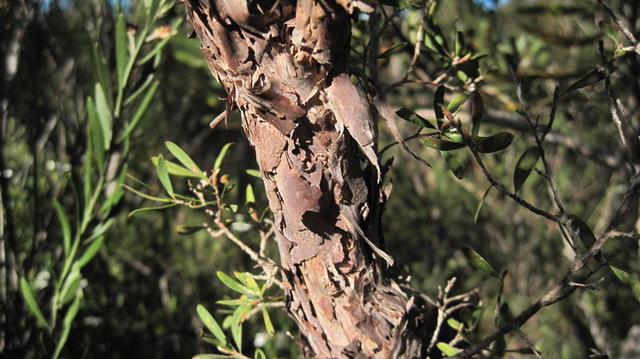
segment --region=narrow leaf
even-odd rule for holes
[[[460,350],[454,347],[453,347],[446,343],[442,342],[438,342],[436,345],[439,350],[447,357],[457,355],[460,351]]]
[[[265,329],[269,335],[273,335],[275,331],[269,315],[268,313],[265,305],[262,305],[262,309],[263,319],[265,327]]]
[[[255,197],[253,189],[251,184],[248,184],[246,188],[245,195],[245,204],[255,203]]]
[[[514,173],[514,188],[516,193],[517,193],[530,174],[532,170],[535,166],[541,154],[540,148],[536,146],[529,148],[521,155],[516,164],[516,167]]]
[[[112,87],[110,75],[107,65],[106,59],[102,52],[98,43],[93,45],[93,57],[98,79],[98,81],[102,86],[105,92],[106,98],[110,108],[113,105],[112,100]]]
[[[403,51],[407,48],[408,44],[407,42],[400,42],[393,44],[393,45],[383,52],[376,56],[376,60],[377,59],[388,57],[392,55],[393,54]]]
[[[477,144],[477,148],[478,152],[483,153],[491,153],[500,151],[504,149],[510,145],[514,137],[511,133],[507,132],[500,132],[496,134],[488,137],[479,138],[479,142]]]
[[[472,97],[471,107],[472,121],[472,136],[476,137],[479,132],[480,126],[482,120],[484,109],[483,99],[477,90]]]
[[[175,196],[171,181],[168,173],[166,163],[162,155],[158,156],[157,170],[157,174],[160,181],[162,185],[165,190],[169,195],[169,196],[173,198]]]
[[[214,172],[217,173],[228,150],[233,144],[232,142],[224,145],[217,157],[214,163]]]
[[[247,294],[250,293],[250,290],[229,276],[223,272],[219,271],[216,273],[220,281],[228,287],[233,290],[243,294]]]
[[[87,116],[89,124],[90,141],[91,143],[90,147],[95,152],[96,158],[96,162],[98,165],[100,173],[104,173],[105,161],[105,143],[102,124],[101,123],[96,106],[92,97],[88,97],[86,102],[87,112]]]
[[[462,179],[464,175],[464,168],[462,164],[459,160],[454,152],[444,151],[446,152],[440,152],[443,157],[445,161],[446,165],[458,179]]]
[[[126,30],[126,24],[124,14],[119,13],[116,20],[115,35],[116,64],[118,80],[118,87],[120,90],[124,89],[126,82],[125,74],[128,60],[129,62],[128,47],[128,42]]]
[[[141,208],[131,211],[128,216],[131,217],[138,215],[145,212],[152,211],[160,210],[172,207],[178,205],[175,203],[172,203],[164,205],[155,207],[149,207]]]
[[[580,218],[577,216],[571,214],[567,216],[569,218],[570,222],[573,226],[573,230],[576,231],[579,238],[587,250],[591,248],[591,246],[596,242],[596,238],[589,226]]]
[[[466,94],[463,93],[456,96],[451,100],[447,106],[447,110],[452,113],[454,113],[468,100],[470,96]]]
[[[35,298],[33,291],[29,282],[25,278],[21,277],[20,280],[20,287],[21,293],[27,307],[30,311],[37,319],[38,326],[48,328],[49,326]]]
[[[420,140],[425,146],[443,151],[448,151],[460,149],[466,147],[466,144],[457,142],[445,141],[437,138],[431,137],[425,137]]]
[[[159,85],[159,81],[155,80],[149,89],[145,94],[143,98],[137,108],[127,128],[118,140],[119,142],[124,140],[125,138],[129,137],[130,133],[134,130],[147,111],[149,105]]]
[[[100,121],[100,127],[102,130],[103,142],[103,146],[104,150],[108,150],[110,147],[112,135],[112,127],[113,123],[112,114],[111,110],[107,102],[102,86],[98,83],[96,83],[95,88],[95,95],[96,107],[99,123]],[[98,146],[97,142],[95,146]]]
[[[602,67],[598,67],[593,70],[589,72],[579,79],[573,83],[565,90],[560,94],[560,96],[564,95],[569,92],[580,89],[585,87],[590,86],[604,79],[607,75],[607,71]],[[610,67],[609,71],[611,72],[615,71],[615,67]]]
[[[165,145],[172,154],[188,169],[195,173],[202,174],[203,172],[192,159],[187,153],[174,143],[166,140]]]
[[[169,174],[184,177],[202,178],[202,176],[197,173],[187,169],[169,160],[165,160],[166,167]],[[157,166],[158,162],[158,155],[151,158],[153,164]]]
[[[101,235],[96,239],[92,242],[82,255],[75,265],[80,269],[90,262],[97,253],[101,250],[104,245],[104,236]]]
[[[467,246],[463,247],[463,252],[465,256],[471,263],[474,267],[488,274],[497,278],[500,278],[497,273],[487,260],[483,257],[477,252],[471,248]]]
[[[444,112],[442,111],[442,107],[444,103],[444,99],[445,87],[441,84],[436,90],[435,94],[434,95],[434,111],[436,119],[438,124],[438,128],[442,128],[442,123],[444,119]]]
[[[485,201],[485,200],[493,186],[490,186],[485,192],[481,200],[478,204],[476,210],[474,214],[474,224],[476,224],[482,207]]]
[[[226,345],[227,341],[225,336],[221,328],[217,322],[205,307],[199,304],[196,308],[197,313],[203,323],[212,334],[221,342]]]
[[[80,308],[82,295],[77,294],[71,306],[68,308],[63,321],[62,331],[57,343],[53,358],[54,359],[58,358],[62,350],[68,339],[69,334],[74,320]]]
[[[247,169],[245,172],[249,175],[253,177],[260,178],[261,178],[261,172],[259,170],[251,169]]]
[[[395,112],[400,117],[405,120],[413,123],[423,127],[435,129],[437,128],[427,120],[421,116],[414,112],[405,108],[402,108]]]
[[[71,241],[71,227],[65,212],[63,208],[59,202],[54,198],[53,203],[56,213],[57,217],[62,229],[63,235],[63,249],[66,257],[69,253]]]

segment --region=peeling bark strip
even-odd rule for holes
[[[386,273],[379,258],[393,260],[370,241],[379,243],[378,232],[381,208],[386,196],[379,189],[381,174],[374,146],[376,135],[368,102],[345,73],[350,35],[350,14],[357,10],[371,12],[374,1],[332,0],[186,0],[187,17],[201,41],[201,50],[213,75],[225,86],[230,100],[239,108],[245,133],[254,147],[276,226],[277,239],[287,284],[288,310],[315,356],[321,358],[392,357],[413,358],[422,356],[421,319],[412,301]],[[359,148],[377,172],[377,178],[366,177],[360,165]]]

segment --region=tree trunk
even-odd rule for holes
[[[255,0],[186,0],[187,17],[201,41],[201,50],[213,75],[218,78],[228,92],[228,108],[235,105],[240,111],[244,130],[255,150],[276,228],[276,234],[285,280],[288,309],[313,355],[322,358],[370,357],[375,358],[412,358],[423,356],[423,320],[412,298],[403,292],[391,276],[380,258],[393,261],[372,242],[380,243],[379,227],[382,207],[387,196],[380,190],[381,172],[375,151],[376,135],[369,104],[346,74],[350,35],[350,16],[356,10],[369,11],[368,1],[330,0]],[[361,159],[368,163],[368,167],[362,171]]]

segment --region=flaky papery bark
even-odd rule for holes
[[[406,358],[420,357],[423,351],[422,322],[412,301],[387,274],[380,259],[384,254],[375,255],[365,238],[376,242],[384,194],[379,191],[379,169],[374,149],[375,133],[367,101],[345,74],[350,34],[350,15],[355,11],[371,11],[370,1],[331,0],[265,1],[226,0],[185,0],[187,16],[201,41],[201,50],[213,75],[219,79],[229,94],[229,99],[240,111],[245,132],[254,148],[275,222],[278,243],[285,280],[288,310],[315,357],[326,358],[372,357],[379,358],[401,357]],[[367,176],[361,168],[359,153],[363,153],[373,167]]]

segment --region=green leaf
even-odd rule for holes
[[[69,274],[65,279],[62,287],[60,291],[59,299],[60,301],[59,306],[63,305],[76,296],[82,276],[78,268],[74,267]]]
[[[236,347],[239,352],[242,352],[242,324],[238,322],[234,322],[231,326],[231,330],[233,339],[236,345]]]
[[[155,81],[156,76],[152,73],[147,76],[142,84],[135,89],[126,99],[122,105],[127,106],[132,103],[139,97],[147,93],[147,90]]]
[[[480,126],[482,120],[484,109],[483,99],[478,91],[473,93],[471,105],[472,123],[472,136],[476,137],[479,132]]]
[[[245,204],[248,204],[255,203],[255,197],[253,189],[251,184],[248,184],[246,188],[245,195]]]
[[[256,178],[261,178],[261,172],[259,170],[253,169],[247,169],[245,172],[249,175]]]
[[[567,217],[570,221],[573,226],[573,230],[577,232],[577,236],[578,235],[586,250],[590,249],[595,242],[596,238],[589,226],[580,218],[578,216],[571,214],[567,215]]]
[[[257,348],[254,353],[254,359],[267,359],[266,355],[262,349],[258,348]]]
[[[166,167],[169,174],[177,176],[184,177],[203,178],[199,174],[181,166],[169,160],[165,160]],[[158,155],[151,158],[153,164],[157,166],[158,162]]]
[[[436,90],[434,96],[434,111],[436,119],[438,124],[438,128],[442,128],[442,123],[444,119],[444,113],[442,107],[444,103],[444,99],[445,87],[441,84]]]
[[[128,168],[128,164],[125,163],[123,166],[116,182],[114,191],[109,196],[103,204],[100,210],[100,213],[106,216],[111,209],[112,208],[119,203],[124,193],[124,187],[123,187],[126,177]]]
[[[640,285],[640,280],[637,278],[632,274],[622,269],[609,265],[610,268],[618,279],[619,280],[623,283],[631,285]]]
[[[214,173],[217,173],[219,170],[223,160],[228,150],[233,144],[232,142],[225,144],[216,158],[215,162],[214,163]]]
[[[241,296],[240,298],[236,299],[228,299],[220,300],[216,301],[216,305],[217,304],[236,307],[234,306],[246,305],[255,300],[256,299],[250,299],[245,296]]]
[[[169,196],[173,198],[175,196],[171,181],[167,170],[167,166],[165,161],[162,155],[158,156],[157,170],[157,174],[160,181],[162,185],[165,190],[169,195]]]
[[[58,358],[62,350],[68,339],[69,334],[74,320],[79,310],[81,303],[81,299],[82,297],[80,293],[76,294],[75,299],[70,307],[68,308],[63,321],[62,331],[57,343],[53,358],[54,359]]]
[[[127,80],[126,78],[126,72],[127,62],[129,61],[128,46],[128,40],[126,30],[126,24],[124,14],[120,13],[116,17],[115,36],[115,42],[116,64],[118,80],[118,86],[120,90],[124,89]]]
[[[101,250],[104,245],[104,236],[100,235],[98,238],[93,241],[85,251],[78,261],[74,264],[80,269],[90,262],[97,253]]]
[[[407,48],[409,44],[406,42],[397,42],[399,43],[394,43],[393,45],[383,52],[376,56],[376,60],[377,59],[388,57],[392,55],[393,54],[403,51]]]
[[[160,210],[172,207],[178,205],[175,203],[171,203],[165,205],[154,207],[149,207],[141,208],[131,211],[128,216],[131,217],[138,215],[145,212]]]
[[[435,129],[437,128],[427,120],[421,116],[414,112],[405,108],[402,108],[395,112],[400,117],[405,120],[413,123],[419,126],[429,128]]]
[[[195,173],[200,175],[202,177],[207,178],[203,174],[203,172],[192,159],[187,153],[174,143],[166,140],[165,145],[168,149],[186,168]]]
[[[103,146],[104,150],[109,150],[111,142],[112,134],[112,127],[113,123],[112,114],[111,110],[107,102],[102,86],[98,83],[96,83],[95,88],[95,95],[96,107],[99,123],[102,130],[103,142]],[[96,143],[96,147],[100,144]]]
[[[447,321],[447,324],[452,328],[455,330],[459,330],[460,329],[462,324],[460,322],[453,318],[449,318]]]
[[[98,43],[95,43],[93,47],[93,58],[99,83],[101,84],[105,92],[106,98],[110,107],[112,107],[112,87],[110,75],[108,68],[107,61],[101,50],[101,49]]]
[[[589,72],[573,83],[558,96],[562,96],[569,92],[576,90],[593,85],[602,80],[607,76],[607,70],[603,67],[598,67]],[[615,67],[608,65],[610,73],[615,71]]]
[[[97,163],[101,174],[104,173],[105,161],[105,142],[103,130],[96,106],[92,97],[88,96],[86,103],[87,111],[87,116],[89,124],[89,128],[91,148],[95,153],[96,157],[96,163]]]
[[[269,335],[273,335],[275,331],[269,315],[268,313],[265,305],[262,305],[262,309],[263,319],[265,327],[265,329]]]
[[[456,152],[440,152],[444,159],[446,165],[458,179],[462,179],[464,175],[464,168],[462,164],[457,157]]]
[[[216,273],[220,281],[228,287],[233,290],[243,294],[249,294],[251,291],[247,288],[229,276],[223,272],[219,271],[216,272]]]
[[[244,286],[246,286],[252,293],[258,295],[258,297],[261,293],[260,287],[253,277],[252,277],[250,273],[242,272],[234,272],[234,274],[238,280],[240,280]]]
[[[451,100],[447,106],[447,110],[452,113],[454,113],[468,100],[470,96],[466,94],[463,93],[456,96]]]
[[[49,328],[49,325],[46,320],[35,298],[33,291],[29,282],[22,276],[20,279],[20,287],[21,293],[27,307],[31,313],[35,316],[37,320],[38,326],[43,327]]]
[[[488,261],[477,252],[471,248],[467,246],[463,247],[463,252],[465,256],[471,263],[474,267],[488,274],[497,278],[500,278],[497,273]]]
[[[478,204],[474,214],[474,224],[476,224],[479,215],[482,207],[485,201],[485,200],[493,186],[490,186],[485,192],[481,200]]]
[[[71,243],[71,227],[65,212],[63,208],[59,202],[54,197],[53,201],[53,205],[55,209],[57,217],[62,229],[63,235],[63,248],[65,256],[69,255],[69,251]]]
[[[145,94],[143,98],[137,108],[127,128],[118,140],[120,142],[127,138],[134,129],[145,114],[152,99],[156,92],[159,85],[159,80],[154,80],[149,90]]]
[[[535,166],[541,154],[540,147],[534,146],[529,148],[521,155],[516,164],[516,167],[514,173],[514,188],[516,193],[517,193],[530,174],[532,170]]]
[[[205,229],[205,227],[203,226],[196,226],[178,225],[176,228],[176,232],[181,235],[190,235],[198,232]]]
[[[425,137],[420,140],[425,146],[443,151],[448,151],[460,149],[466,147],[466,144],[463,143],[447,141],[432,137]]]
[[[226,345],[227,341],[225,336],[221,328],[217,322],[205,307],[199,304],[196,308],[197,313],[203,323],[212,334],[221,342]]]
[[[230,355],[212,354],[197,354],[192,357],[192,359],[223,359],[232,358],[234,357]]]
[[[439,350],[447,357],[456,355],[456,354],[460,353],[460,349],[455,348],[446,343],[442,342],[438,342],[436,345]]]
[[[172,202],[172,199],[165,197],[158,197],[149,195],[139,191],[127,185],[123,185],[123,187],[139,196],[144,198],[147,199],[159,202]],[[173,204],[175,203],[170,203]]]
[[[477,146],[477,151],[481,153],[491,153],[500,151],[504,149],[510,145],[514,137],[511,133],[507,132],[500,132],[496,134],[488,137],[477,138],[479,139]]]

